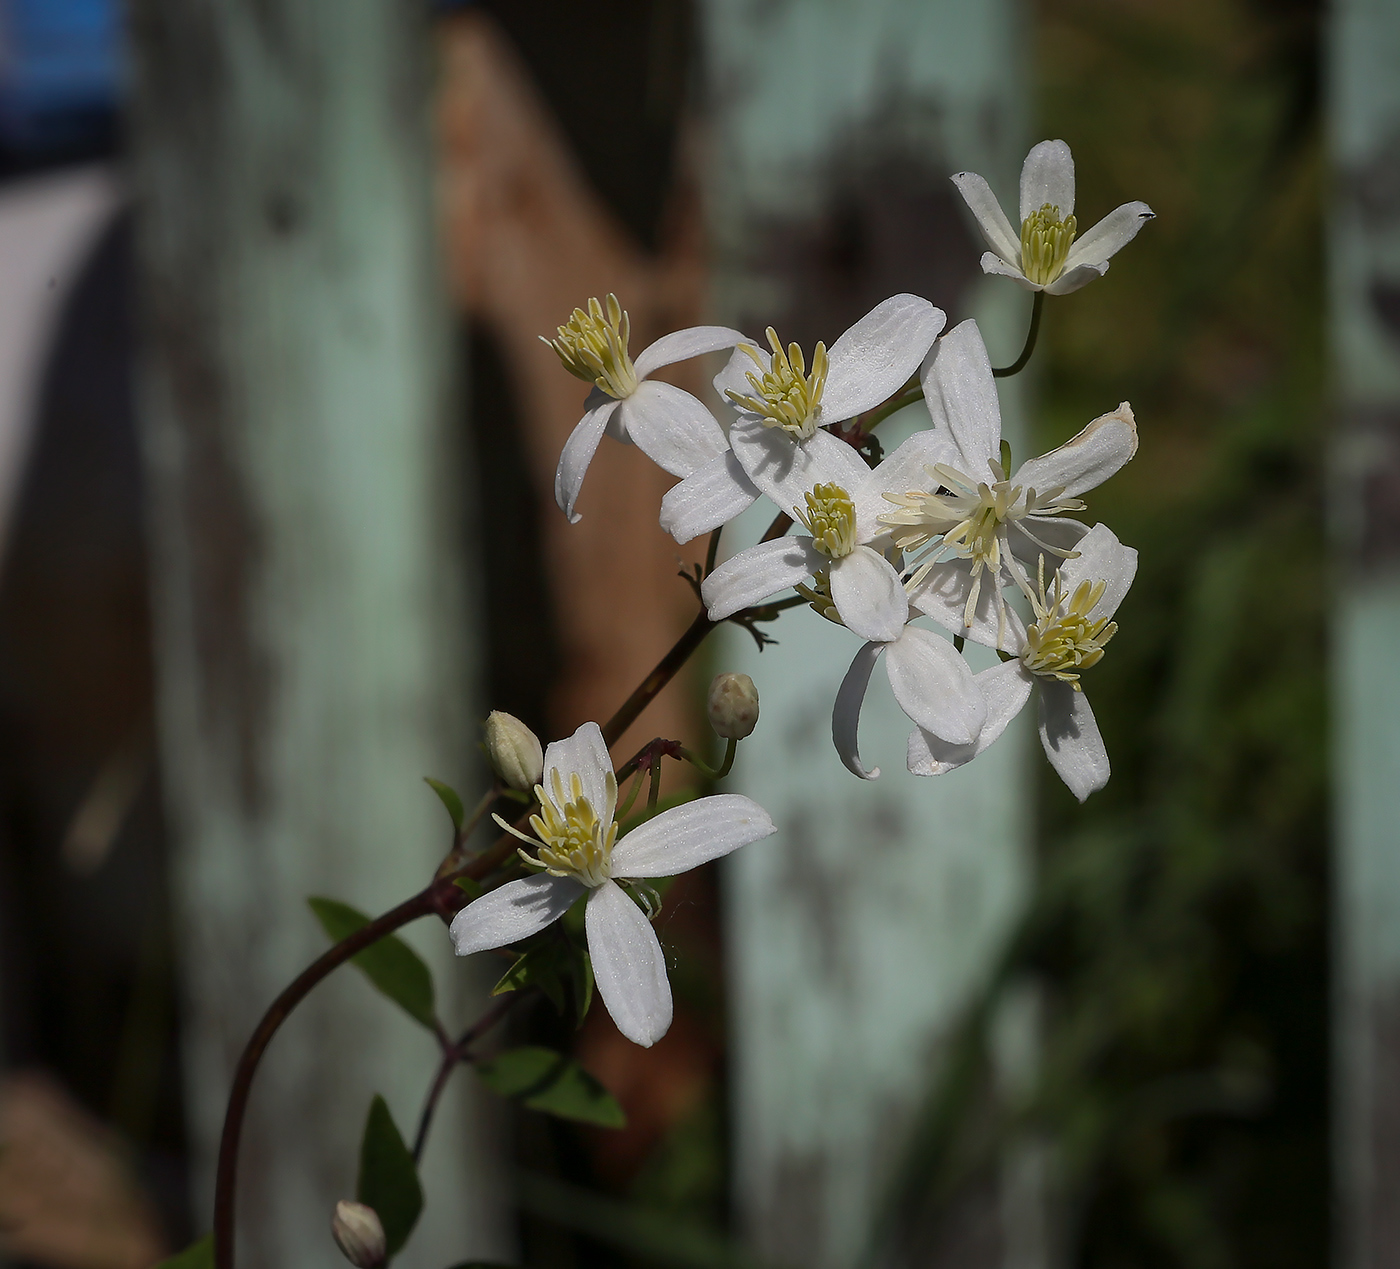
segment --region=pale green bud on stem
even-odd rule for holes
[[[332,1234],[338,1246],[348,1261],[359,1269],[377,1269],[385,1263],[387,1249],[386,1238],[380,1219],[374,1209],[364,1204],[348,1200],[343,1200],[337,1203],[331,1224]]]
[[[726,672],[715,676],[710,687],[708,697],[708,718],[716,734],[724,739],[735,740],[746,738],[755,729],[759,716],[759,697],[752,679],[746,674]]]
[[[528,793],[541,781],[543,773],[543,751],[540,740],[525,724],[510,714],[494,710],[488,717],[485,724],[487,754],[494,771],[504,784],[512,789]]]

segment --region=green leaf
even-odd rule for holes
[[[356,1200],[374,1208],[385,1231],[387,1254],[390,1259],[404,1246],[423,1208],[423,1193],[414,1161],[397,1128],[382,1096],[376,1095],[371,1104],[362,1138]]]
[[[158,1263],[154,1269],[213,1269],[214,1261],[214,1243],[213,1234],[209,1233],[180,1252]]]
[[[354,956],[352,961],[379,991],[399,1005],[412,1017],[430,1030],[437,1029],[432,975],[426,964],[404,941],[391,933]],[[307,902],[331,941],[339,942],[370,922],[368,917],[349,905],[324,897],[310,897]]]
[[[471,900],[479,899],[485,892],[483,888],[479,882],[469,877],[464,876],[455,879],[453,884],[467,894]]]
[[[493,1059],[479,1064],[477,1070],[488,1087],[498,1095],[518,1100],[527,1107],[563,1118],[615,1128],[625,1127],[626,1118],[620,1106],[606,1089],[571,1058],[541,1047],[527,1046],[503,1052]]]
[[[537,986],[561,1014],[565,1008],[564,980],[568,973],[566,958],[567,952],[557,941],[550,939],[522,953],[492,989],[492,997]]]
[[[447,810],[456,829],[460,832],[465,821],[465,811],[463,803],[457,792],[448,785],[430,777],[423,777],[425,781],[437,795]]]

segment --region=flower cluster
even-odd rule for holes
[[[660,503],[659,522],[679,543],[719,530],[760,498],[778,515],[764,539],[696,577],[711,621],[740,616],[790,589],[857,640],[849,670],[833,695],[832,735],[841,763],[862,779],[880,775],[859,756],[859,720],[869,678],[882,656],[894,698],[914,725],[906,746],[909,772],[934,777],[969,762],[996,740],[1035,693],[1044,753],[1080,801],[1107,782],[1110,762],[1081,682],[1118,629],[1113,618],[1135,574],[1136,554],[1103,525],[1082,521],[1086,495],[1131,460],[1137,448],[1136,422],[1127,402],[1093,420],[1063,446],[1016,465],[1002,433],[996,375],[992,367],[978,327],[970,320],[948,329],[944,312],[925,298],[901,293],[883,301],[831,344],[805,353],[769,328],[763,345],[730,328],[708,326],[675,331],[631,357],[629,319],[614,295],[577,310],[549,344],[569,372],[594,385],[582,418],[563,449],[556,477],[556,501],[572,522],[585,473],[605,433],[636,446],[679,480]],[[600,730],[592,723],[545,751],[528,833],[499,821],[531,848],[520,857],[535,874],[503,885],[463,909],[451,927],[458,954],[515,944],[537,933],[586,893],[585,928],[599,993],[624,1034],[646,1046],[665,1032],[672,1012],[664,962],[640,892],[635,902],[619,884],[681,872],[775,831],[763,808],[741,796],[711,796],[664,812],[619,836],[616,779]],[[991,246],[981,267],[1037,292],[1032,341],[1043,295],[1065,295],[1097,277],[1152,213],[1143,203],[1128,203],[1076,238],[1073,161],[1063,141],[1046,141],[1032,149],[1022,171],[1018,236],[982,178],[966,172],[952,177]],[[713,387],[735,414],[726,424],[695,396],[647,377],[662,366],[721,350],[731,352]],[[717,729],[733,745],[757,720],[753,683],[725,675],[710,698]],[[869,429],[895,409],[923,399],[929,423],[881,460],[867,460]],[[540,771],[539,751],[499,724],[491,741],[504,780],[520,789],[523,773]],[[969,640],[994,651],[997,663],[976,673],[963,654]]]

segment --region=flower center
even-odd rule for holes
[[[539,338],[554,350],[566,370],[576,377],[593,384],[614,398],[625,398],[637,389],[638,380],[628,350],[630,323],[627,313],[622,310],[615,295],[609,293],[604,304],[596,298],[589,298],[587,311],[576,308],[567,324],[558,327],[558,337],[552,341],[543,336]]]
[[[760,351],[751,345],[739,345],[757,365],[759,373],[748,372],[746,377],[754,392],[750,396],[726,389],[727,396],[737,405],[760,416],[767,427],[780,427],[798,439],[805,439],[815,433],[828,366],[826,346],[819,342],[814,349],[812,373],[806,376],[803,354],[796,343],[790,344],[785,353],[774,329],[770,326],[765,332],[772,352],[767,367]]]
[[[1021,227],[1021,268],[1027,280],[1038,285],[1045,285],[1054,281],[1062,272],[1066,258],[1076,235],[1076,221],[1073,215],[1060,219],[1058,206],[1047,203],[1026,217]]]
[[[543,786],[536,786],[535,793],[540,805],[540,813],[531,816],[530,823],[540,843],[537,862],[522,854],[526,862],[541,867],[551,875],[572,878],[591,888],[601,886],[611,876],[611,855],[618,827],[611,819],[604,821],[584,794],[579,776],[573,774],[566,793],[559,770],[551,771],[552,788],[548,796]],[[607,776],[610,790],[615,794],[615,778],[610,771]]]
[[[946,464],[937,464],[924,469],[942,492],[913,491],[903,494],[884,493],[885,499],[901,509],[880,515],[879,522],[895,529],[895,544],[904,552],[914,551],[937,538],[958,557],[973,559],[976,573],[986,566],[994,570],[1000,565],[1002,527],[1027,515],[1033,508],[1034,493],[1023,499],[1023,487],[1004,479],[982,483]],[[992,476],[1003,476],[1004,465],[992,462]]]
[[[1102,658],[1104,647],[1116,632],[1117,626],[1106,617],[1092,621],[1090,614],[1106,589],[1106,581],[1081,581],[1067,598],[1059,593],[1058,576],[1052,594],[1047,600],[1044,579],[1044,559],[1042,555],[1040,566],[1040,597],[1033,601],[1038,621],[1027,631],[1027,643],[1020,656],[1026,668],[1037,675],[1070,683],[1080,691],[1079,672],[1095,664]]]
[[[815,574],[812,585],[799,583],[794,588],[798,594],[807,601],[812,611],[837,625],[844,626],[844,622],[831,597],[828,571],[822,570]]]
[[[793,514],[811,533],[814,548],[829,558],[839,559],[852,553],[856,545],[856,516],[854,504],[848,493],[839,484],[816,484],[805,496],[806,512],[794,507]]]

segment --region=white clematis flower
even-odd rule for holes
[[[1085,510],[1078,497],[1116,473],[1137,451],[1134,415],[1127,403],[1097,419],[1060,447],[1007,473],[998,397],[987,351],[974,321],[968,320],[942,338],[923,369],[923,388],[936,433],[951,440],[958,457],[929,464],[905,492],[885,495],[895,509],[887,509],[878,519],[912,561],[924,558],[908,582],[912,606],[955,633],[1006,651],[1016,646],[1024,631],[1001,591],[1007,575],[1030,598],[1035,597],[1023,563],[1045,555],[1060,559],[1072,556],[1087,529],[1081,522],[1062,518],[1066,513]]]
[[[681,543],[722,525],[747,508],[761,491],[788,513],[818,481],[809,467],[809,454],[836,440],[820,428],[849,420],[881,404],[902,387],[917,370],[947,320],[944,313],[920,297],[902,293],[882,302],[839,337],[829,351],[820,343],[814,351],[810,372],[797,344],[784,349],[771,327],[767,333],[771,352],[764,354],[751,345],[740,345],[713,384],[741,411],[729,430],[730,453],[718,454],[671,489],[662,502],[661,525]]]
[[[917,775],[938,775],[965,764],[995,741],[1024,706],[1034,688],[1039,691],[1039,733],[1048,760],[1080,802],[1107,783],[1111,768],[1103,740],[1079,679],[1081,671],[1097,663],[1118,627],[1112,620],[1135,576],[1138,552],[1121,544],[1107,526],[1097,525],[1080,541],[1078,554],[1060,567],[1047,594],[1042,571],[1034,605],[1035,622],[1019,638],[1014,658],[975,675],[988,710],[985,724],[974,743],[960,747],[921,726],[908,739],[908,767]]]
[[[563,447],[555,479],[556,502],[574,524],[581,518],[574,510],[584,476],[605,431],[619,440],[636,444],[647,456],[672,475],[687,477],[729,449],[722,427],[696,397],[672,385],[647,379],[657,369],[700,355],[731,348],[746,338],[741,332],[720,326],[700,326],[669,333],[651,344],[633,360],[628,349],[630,322],[613,294],[603,302],[590,298],[587,312],[577,308],[553,341],[541,336],[571,374],[596,386],[586,402],[586,412]]]
[[[1009,277],[1026,289],[1060,295],[1073,292],[1107,271],[1110,257],[1128,243],[1155,213],[1144,202],[1131,202],[1116,208],[1076,240],[1074,164],[1069,146],[1062,140],[1051,140],[1035,145],[1024,160],[1020,183],[1019,235],[1012,227],[985,179],[975,173],[961,172],[951,178],[977,220],[991,251],[981,257],[983,272]]]
[[[526,859],[543,873],[507,883],[469,904],[456,915],[449,930],[458,956],[505,946],[534,935],[565,913],[586,892],[585,927],[598,994],[622,1033],[640,1046],[650,1046],[665,1034],[672,1020],[672,1000],[662,949],[647,917],[619,885],[617,880],[664,877],[682,873],[777,831],[769,815],[751,799],[736,795],[711,795],[660,813],[617,841],[616,807],[617,785],[607,748],[596,722],[583,724],[570,739],[551,743],[545,752],[543,783],[534,790],[541,810],[530,818],[534,839],[498,822],[538,850],[538,860]]]

